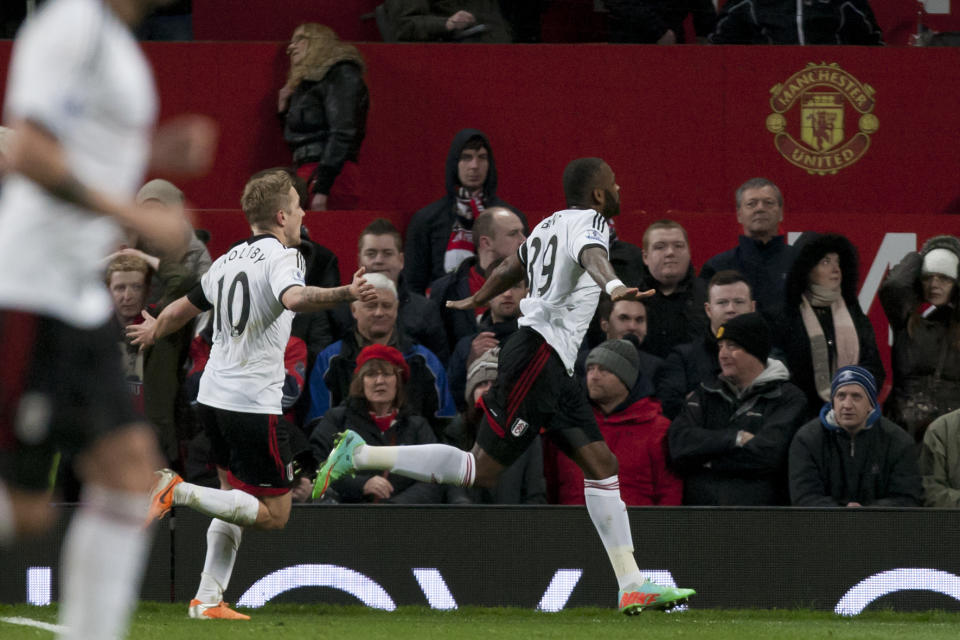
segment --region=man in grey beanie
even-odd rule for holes
[[[671,459],[684,478],[684,505],[788,505],[789,501],[787,482],[787,455],[793,435],[803,423],[806,413],[806,395],[789,381],[789,372],[780,361],[768,358],[771,348],[770,331],[760,313],[752,312],[731,318],[718,329],[717,336],[721,374],[715,378],[704,382],[689,395],[683,408],[669,429],[669,447]]]

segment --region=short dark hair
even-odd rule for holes
[[[783,198],[780,190],[777,185],[768,179],[760,177],[756,177],[748,180],[741,185],[735,192],[735,203],[738,210],[741,206],[743,194],[748,189],[758,189],[766,187],[771,187],[775,192],[779,207],[783,207]]]
[[[709,293],[712,288],[716,286],[724,286],[743,282],[747,287],[752,301],[753,293],[752,287],[743,275],[739,271],[732,269],[718,271],[714,274],[709,281],[707,287],[707,296],[709,301]]]
[[[596,313],[596,318],[599,320],[609,321],[616,303],[605,293],[601,294]],[[638,299],[636,300],[627,300],[627,301],[640,303],[647,309],[646,304],[643,299]]]
[[[358,251],[362,250],[364,237],[368,235],[390,235],[394,237],[398,251],[403,253],[403,242],[402,235],[391,221],[385,218],[375,218],[367,227],[363,229],[358,239]]]
[[[568,164],[563,173],[563,188],[567,206],[584,206],[592,204],[591,193],[596,186],[597,180],[605,163],[602,159],[594,157],[587,157],[573,160]]]
[[[489,152],[489,148],[483,136],[479,135],[474,135],[468,139],[461,149],[460,151],[485,149]]]
[[[648,248],[649,240],[649,236],[652,231],[663,229],[681,229],[684,239],[689,245],[689,239],[685,228],[679,223],[673,220],[667,219],[661,219],[648,226],[643,235],[642,240],[642,247],[645,252]]]

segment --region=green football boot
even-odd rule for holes
[[[646,579],[641,585],[634,584],[625,589],[621,589],[619,593],[619,611],[626,615],[635,615],[647,608],[657,609],[667,611],[687,602],[688,598],[696,593],[693,589],[678,588],[659,585]]]
[[[317,499],[323,496],[331,482],[345,475],[354,475],[356,470],[353,461],[353,453],[357,447],[365,444],[364,440],[355,432],[351,430],[346,430],[336,436],[334,443],[335,447],[318,471],[312,494],[312,499]]]

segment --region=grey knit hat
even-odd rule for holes
[[[465,392],[465,398],[469,406],[473,406],[473,394],[476,387],[485,382],[495,380],[497,376],[498,360],[500,349],[499,347],[495,347],[485,352],[471,364],[467,373]]]
[[[617,376],[629,390],[633,388],[639,374],[639,356],[636,348],[629,341],[622,339],[606,340],[592,350],[587,357],[585,365],[597,364]]]

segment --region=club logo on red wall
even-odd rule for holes
[[[766,127],[773,134],[775,147],[788,161],[812,174],[821,175],[836,174],[839,170],[852,165],[865,155],[870,145],[870,135],[878,131],[879,121],[873,113],[875,105],[875,91],[869,84],[863,83],[844,70],[836,63],[808,63],[805,68],[770,89],[770,104],[773,111],[766,119]]]

